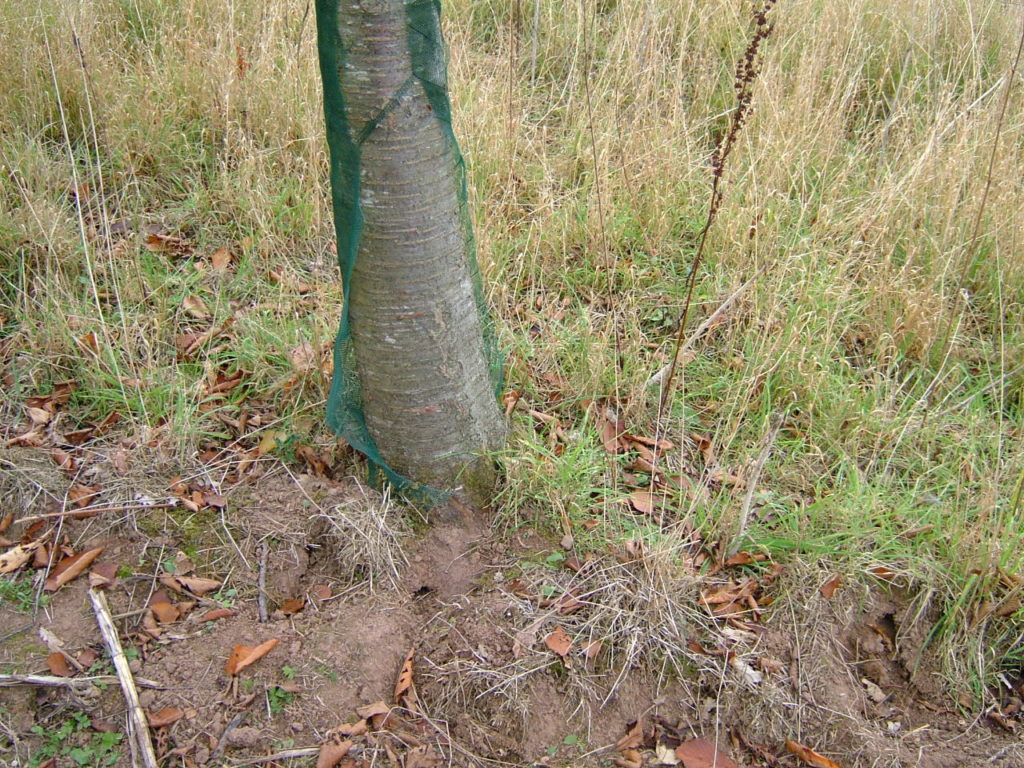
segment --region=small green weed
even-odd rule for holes
[[[294,699],[294,694],[278,686],[274,686],[267,689],[266,693],[269,712],[273,715],[279,715]]]
[[[34,768],[50,758],[65,758],[61,762],[69,761],[76,766],[96,768],[114,765],[120,757],[120,746],[124,736],[119,733],[106,733],[90,732],[90,719],[84,712],[74,712],[55,729],[46,728],[40,725],[32,727],[31,732],[43,739],[43,744],[31,757],[28,764],[30,768]]]
[[[14,610],[24,613],[29,613],[34,609],[36,597],[31,577],[27,576],[12,579],[0,579],[0,604],[13,606]],[[39,599],[39,604],[45,606],[48,601],[48,596],[42,594]]]
[[[316,673],[332,682],[337,682],[339,679],[338,673],[325,664],[321,663],[316,666]]]
[[[222,589],[213,595],[213,599],[217,601],[223,608],[231,608],[238,594],[238,590],[234,588],[230,588],[226,589]]]

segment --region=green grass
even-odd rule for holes
[[[719,467],[740,475],[755,463],[775,412],[788,414],[759,480],[749,525],[737,531],[744,492],[714,485],[705,500],[676,496],[676,518],[693,524],[711,547],[740,534],[739,544],[780,558],[819,561],[875,584],[870,569],[882,564],[941,615],[931,643],[947,657],[950,679],[983,688],[1003,669],[1020,669],[1021,612],[976,618],[980,607],[1013,598],[1022,564],[1021,505],[1013,494],[1024,472],[1024,263],[1019,254],[1022,103],[1018,86],[1008,105],[980,239],[960,285],[1018,25],[1014,6],[981,0],[948,0],[922,14],[914,3],[780,3],[751,118],[726,169],[724,202],[697,283],[691,330],[760,269],[765,271],[697,345],[677,379],[663,433],[675,444],[668,463],[698,480],[705,467],[691,435],[709,438]],[[71,419],[96,421],[117,410],[123,434],[144,433],[188,464],[201,451],[239,438],[222,419],[261,418],[234,446],[251,451],[270,428],[329,452],[336,446],[320,422],[328,380],[318,367],[294,363],[303,343],[317,351],[332,341],[341,293],[333,263],[326,160],[312,25],[298,0],[265,7],[249,0],[223,7],[190,0],[173,13],[157,0],[87,0],[74,8],[45,0],[0,6],[0,328],[0,422],[16,434],[24,400],[70,378],[80,384],[66,410]],[[732,105],[732,69],[749,32],[739,2],[606,2],[598,6],[542,0],[512,26],[512,0],[446,3],[456,127],[469,163],[479,252],[507,359],[508,388],[520,390],[496,513],[509,528],[532,525],[557,541],[570,527],[579,548],[596,551],[634,539],[672,551],[679,534],[627,509],[626,459],[606,454],[582,401],[614,400],[631,431],[653,435],[658,393],[646,382],[667,360],[708,195],[708,155]],[[146,226],[190,241],[189,254],[158,253],[145,248]],[[186,358],[175,344],[183,335],[219,327],[231,317],[230,328]],[[208,257],[224,244],[234,253],[229,271],[217,275]],[[527,414],[527,407],[558,417],[565,440]],[[211,383],[243,370],[240,386],[211,398]],[[199,297],[209,312],[197,318],[182,304]]]
[[[100,768],[113,765],[120,759],[120,745],[124,737],[121,733],[104,733],[91,731],[90,718],[84,713],[76,710],[54,728],[45,728],[41,726],[33,726],[31,731],[42,740],[42,744],[31,756],[28,763],[30,768],[34,768],[50,758],[57,758],[71,765],[92,768]]]
[[[34,610],[36,603],[36,589],[29,576],[6,576],[0,579],[0,604],[22,613],[29,613]],[[49,599],[49,595],[39,595],[39,604],[45,606]]]

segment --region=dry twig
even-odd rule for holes
[[[105,675],[81,677],[62,677],[47,675],[0,674],[0,687],[8,687],[20,685],[33,685],[47,687],[76,687],[83,683],[100,683],[107,684],[119,681],[118,677],[113,675]],[[136,678],[135,683],[140,687],[160,690],[164,690],[168,687],[153,681],[140,678]]]
[[[767,269],[767,265],[763,265],[749,280],[744,283],[725,300],[719,306],[687,339],[678,349],[675,353],[672,361],[664,366],[647,380],[648,387],[660,384],[668,373],[673,364],[677,364],[678,359],[688,351],[719,318],[731,307],[738,297],[748,289]]]
[[[268,552],[268,545],[264,542],[260,544],[259,565],[257,602],[259,623],[266,623],[268,620],[268,616],[266,594],[266,579]]]
[[[755,492],[760,476],[769,457],[780,429],[785,420],[786,411],[781,411],[775,415],[774,421],[765,437],[762,449],[747,480],[747,486],[738,526],[731,544],[723,550],[723,560],[735,555],[739,548],[740,542],[747,526]]]
[[[320,747],[306,747],[286,750],[269,755],[238,761],[232,761],[232,766],[246,766],[270,763],[291,759],[314,756],[318,755],[320,751]]]
[[[175,505],[164,503],[154,503],[152,504],[133,504],[110,506],[85,507],[66,509],[61,511],[27,516],[13,521],[12,525],[35,522],[41,520],[60,518],[73,515],[97,515],[103,513],[132,511],[170,508]]]
[[[128,712],[131,729],[138,756],[145,768],[159,768],[151,739],[147,719],[141,706],[131,670],[118,636],[105,595],[102,591],[92,588],[89,593],[99,628],[102,634],[128,706]]]

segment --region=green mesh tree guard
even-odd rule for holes
[[[420,505],[431,506],[444,500],[450,493],[403,477],[386,464],[367,426],[361,382],[354,355],[350,311],[350,292],[354,267],[361,251],[364,217],[361,206],[362,146],[418,84],[423,89],[454,160],[458,188],[459,214],[467,251],[475,302],[484,335],[484,347],[495,398],[501,391],[502,367],[493,327],[484,301],[467,201],[465,165],[451,126],[451,109],[447,91],[446,55],[441,33],[439,0],[406,0],[404,8],[411,75],[394,93],[381,95],[382,108],[355,135],[351,127],[341,80],[346,70],[346,52],[339,29],[338,0],[316,0],[318,49],[323,85],[327,136],[330,155],[330,177],[339,266],[342,274],[344,302],[334,349],[334,375],[327,407],[327,425],[369,459],[372,483],[385,479],[406,498]],[[361,0],[380,5],[389,0]]]

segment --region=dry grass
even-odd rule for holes
[[[361,494],[321,509],[318,514],[325,529],[321,546],[335,564],[335,570],[351,582],[366,581],[371,589],[379,582],[384,582],[394,589],[399,589],[400,569],[409,563],[402,547],[411,537],[401,509],[393,503],[387,493],[382,494],[357,486]]]
[[[765,271],[692,349],[695,356],[680,372],[665,429],[677,447],[674,467],[701,466],[690,433],[709,435],[721,466],[739,470],[756,460],[775,412],[789,412],[755,494],[744,545],[796,560],[832,559],[853,575],[882,563],[938,605],[950,676],[982,688],[1003,668],[1021,668],[1019,614],[995,618],[978,610],[1014,591],[1000,575],[1020,571],[1023,512],[1011,496],[1024,468],[1019,445],[1024,416],[1024,262],[1021,258],[1024,104],[1019,81],[1012,85],[979,240],[970,244],[1020,21],[1017,5],[985,0],[780,4],[751,116],[726,170],[724,202],[698,279],[694,325],[759,271]],[[24,425],[23,400],[69,378],[79,382],[67,413],[94,421],[117,409],[126,437],[167,445],[184,464],[201,448],[235,437],[218,418],[254,408],[298,441],[331,447],[318,418],[327,378],[295,350],[323,347],[333,336],[340,295],[332,262],[327,177],[312,13],[307,2],[107,0],[0,5],[0,365],[5,381],[0,420],[10,436]],[[556,451],[520,411],[505,463],[504,520],[555,530],[593,516],[603,524],[580,547],[636,538],[671,552],[679,543],[654,523],[623,511],[620,467],[604,455],[579,401],[616,397],[631,429],[652,431],[657,394],[646,382],[667,360],[708,193],[708,160],[732,106],[732,70],[749,34],[746,2],[454,0],[446,5],[455,116],[470,168],[481,260],[509,358],[509,387],[524,391],[524,403],[558,415],[570,439]],[[705,500],[681,499],[679,510],[713,543],[737,530],[743,496],[722,488]],[[230,337],[182,360],[175,340],[221,323],[234,316]],[[192,241],[193,254],[182,258],[145,249],[146,226]],[[245,370],[245,386],[211,406],[203,395],[218,371]],[[232,247],[232,267],[219,275],[207,259],[221,245]],[[615,638],[623,608],[612,606],[601,632]],[[189,297],[201,298],[209,312],[200,318],[186,309]],[[641,587],[656,606],[659,581]]]

